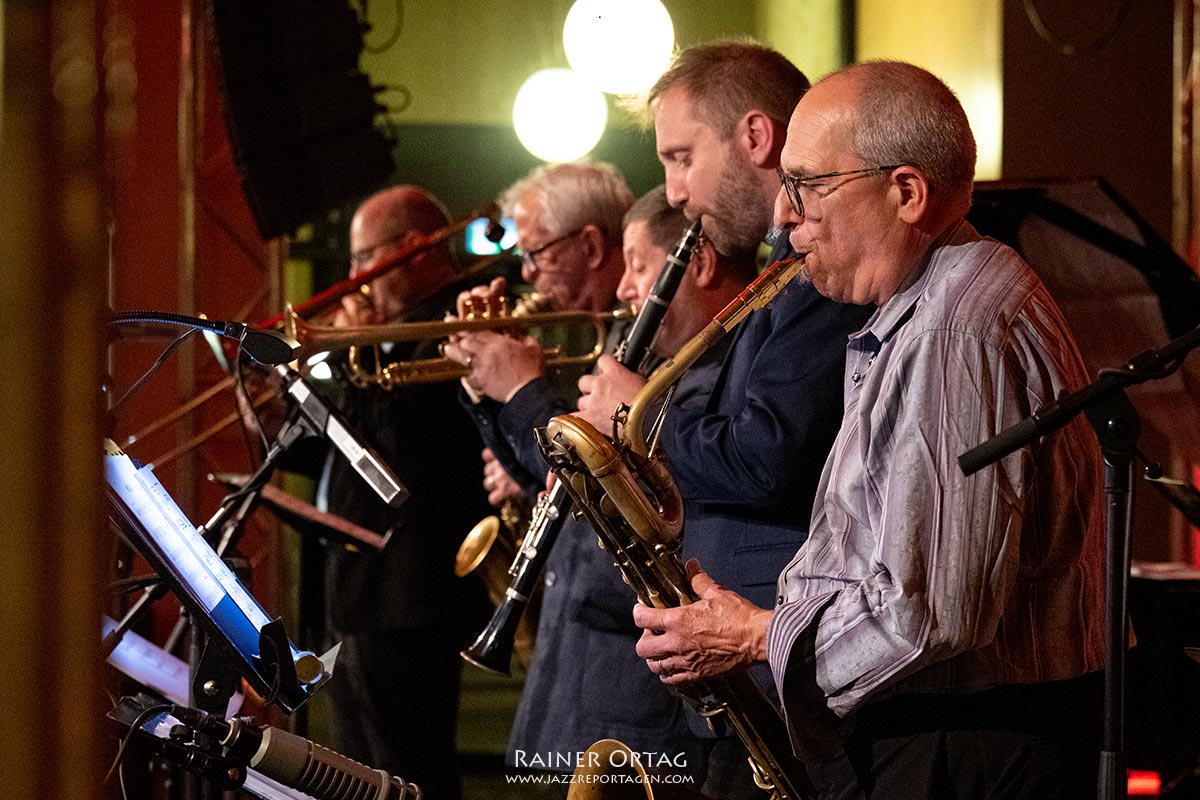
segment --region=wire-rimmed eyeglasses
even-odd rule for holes
[[[583,228],[579,228],[556,238],[537,248],[522,251],[521,256],[523,263],[535,269],[543,269],[540,257],[552,247],[577,235],[582,232]]]
[[[801,187],[813,192],[815,197],[822,197],[811,184],[816,181],[838,177],[893,170],[903,165],[898,164],[835,172],[811,176],[795,176],[789,175],[783,171],[782,167],[775,167],[794,214],[800,217],[805,217],[804,205],[800,192]],[[832,193],[837,187],[833,187],[825,195]]]

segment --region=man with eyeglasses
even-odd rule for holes
[[[522,276],[554,311],[604,311],[616,307],[615,292],[624,270],[621,248],[621,220],[634,198],[624,181],[609,164],[570,163],[539,167],[508,189],[501,198],[502,213],[513,218],[522,255]],[[540,344],[530,336],[516,337],[492,331],[454,336],[444,348],[446,356],[471,368],[462,382],[471,402],[466,404],[490,449],[516,483],[532,494],[545,487],[546,468],[532,432],[554,416],[576,409],[578,370],[547,376]],[[507,290],[506,280],[500,278],[459,295],[459,316],[465,316],[467,301],[494,311]],[[623,329],[612,329],[604,352],[612,352]],[[496,478],[484,488],[492,491]]]
[[[390,539],[381,553],[330,543],[325,564],[325,614],[330,638],[342,642],[337,667],[328,687],[334,749],[373,767],[397,774],[421,786],[427,798],[458,798],[461,793],[456,757],[456,725],[462,648],[486,618],[486,600],[479,585],[454,576],[454,557],[462,534],[488,511],[474,465],[481,444],[476,430],[455,406],[455,387],[441,382],[386,390],[377,387],[357,388],[339,375],[346,417],[394,470],[412,494],[397,510],[383,503],[335,448],[319,463],[316,505]],[[449,246],[439,244],[369,283],[369,293],[343,297],[337,325],[364,325],[440,319],[466,286]],[[447,212],[434,196],[415,186],[396,186],[371,196],[357,210],[350,225],[351,278],[370,270],[449,223]],[[433,344],[398,343],[381,356],[388,361],[437,356]],[[368,369],[374,355],[363,353]]]
[[[634,598],[607,555],[596,547],[594,534],[583,518],[568,518],[546,562],[536,645],[507,747],[507,761],[510,767],[538,772],[571,773],[581,753],[599,739],[618,737],[636,752],[666,754],[671,772],[694,778],[703,761],[701,743],[689,732],[683,711],[675,697],[645,671],[635,652],[638,630],[628,614]],[[617,304],[616,291],[625,271],[620,235],[633,198],[620,177],[604,165],[568,164],[540,168],[507,192],[501,204],[515,221],[523,257],[523,277],[549,298],[556,310],[606,310]],[[444,349],[449,356],[472,364],[466,385],[487,395],[470,408],[484,430],[499,430],[504,437],[492,447],[501,454],[507,446],[517,462],[514,471],[537,475],[535,488],[544,488],[547,468],[534,441],[533,428],[545,425],[551,417],[575,411],[577,393],[557,393],[541,367],[540,349],[533,340],[490,334],[458,337]],[[505,288],[501,281],[473,292],[473,299],[488,301]],[[680,216],[671,235],[677,241],[687,226]],[[656,252],[655,273],[666,262],[666,249]],[[606,346],[611,353],[624,331],[617,330]],[[527,355],[530,369],[521,364]]]
[[[878,310],[847,345],[846,408],[837,440],[823,473],[808,539],[779,578],[779,603],[768,611],[719,586],[694,563],[688,567],[701,602],[678,610],[634,609],[644,633],[637,650],[666,684],[680,684],[769,661],[797,754],[806,759],[820,798],[1094,798],[1099,765],[1104,647],[1104,503],[1098,443],[1082,417],[969,477],[961,472],[956,457],[1089,381],[1062,315],[1042,283],[1014,251],[980,235],[963,219],[971,201],[976,146],[965,113],[948,86],[923,69],[897,62],[870,62],[835,73],[814,86],[795,109],[780,162],[784,185],[774,211],[821,293],[838,300],[872,304]]]
[[[821,466],[832,443],[842,408],[842,371],[846,338],[864,322],[870,309],[835,303],[820,296],[811,286],[793,285],[768,308],[751,314],[734,333],[706,404],[670,410],[658,439],[685,502],[683,556],[698,559],[718,581],[766,608],[775,604],[775,578],[805,537]],[[772,246],[771,260],[790,255],[785,238],[772,229],[772,210],[781,185],[776,170],[788,118],[809,84],[804,75],[781,54],[746,39],[697,46],[684,51],[650,91],[657,150],[665,171],[667,199],[693,219],[700,218],[706,235],[720,253],[734,257],[757,252],[766,239]],[[703,791],[714,798],[761,798],[743,747],[732,735],[713,740],[704,721],[693,715],[693,732],[710,737],[711,749]],[[593,412],[584,416],[603,431],[616,404],[629,401],[645,381],[613,362],[603,361],[581,404]],[[759,667],[754,676],[768,691],[773,687],[768,669]]]

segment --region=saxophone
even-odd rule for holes
[[[586,422],[570,414],[553,418],[539,437],[543,452],[565,489],[596,530],[601,545],[611,556],[642,604],[662,608],[686,605],[697,600],[679,556],[684,507],[678,490],[663,461],[647,443],[643,429],[647,411],[665,397],[680,377],[701,355],[751,311],[766,305],[805,269],[801,257],[773,263],[672,359],[657,368],[627,409],[617,410],[618,441],[613,443]],[[802,764],[794,756],[780,712],[748,674],[741,673],[689,686],[684,696],[714,728],[723,723],[733,730],[747,748],[756,783],[776,800],[796,800],[814,795]]]
[[[522,626],[531,625],[536,631],[536,622],[526,623],[524,611],[536,592],[553,545],[571,509],[571,497],[560,481],[536,503],[532,517],[507,573],[512,579],[504,590],[491,619],[472,645],[460,653],[465,660],[484,669],[509,675],[509,666]],[[687,228],[664,264],[648,297],[616,354],[617,361],[636,371],[646,358],[656,334],[687,268],[694,250],[702,239],[701,221],[695,220]],[[528,666],[528,652],[523,655],[522,663]]]

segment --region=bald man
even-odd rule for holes
[[[393,389],[345,387],[347,418],[388,462],[412,494],[399,510],[383,504],[336,450],[327,457],[318,486],[318,505],[380,534],[392,534],[381,554],[332,544],[326,568],[326,604],[330,635],[343,644],[329,691],[333,705],[334,747],[346,755],[420,784],[427,798],[455,798],[461,795],[455,761],[455,733],[461,660],[457,653],[487,616],[481,587],[453,576],[454,554],[464,535],[489,510],[477,476],[480,439],[469,419],[457,408],[455,384],[437,383]],[[369,297],[344,297],[340,322],[352,325],[440,319],[465,287],[448,246],[437,245],[371,283]],[[371,196],[355,213],[350,228],[352,278],[375,267],[449,222],[446,211],[431,194],[414,186],[398,186]],[[434,343],[397,344],[382,356],[386,362],[437,355]]]

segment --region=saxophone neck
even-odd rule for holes
[[[769,266],[696,335],[681,347],[679,351],[655,370],[630,404],[621,433],[621,442],[627,449],[645,458],[650,450],[645,437],[644,423],[649,410],[663,398],[667,392],[694,363],[721,338],[740,323],[750,312],[765,307],[797,277],[805,276],[803,256],[798,256],[775,262]]]

